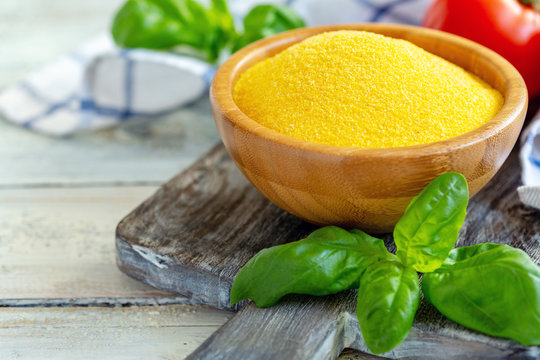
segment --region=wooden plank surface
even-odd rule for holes
[[[127,121],[116,128],[60,139],[47,137],[12,125],[0,119],[0,359],[182,359],[230,316],[228,312],[189,306],[108,307],[118,305],[179,303],[186,299],[167,294],[130,279],[117,270],[114,258],[114,230],[120,218],[153,192],[154,188],[190,164],[214,144],[218,138],[206,98],[189,107],[163,117]],[[27,73],[72,50],[83,41],[108,30],[113,12],[125,1],[121,0],[99,0],[84,2],[61,0],[46,2],[39,0],[1,0],[0,5],[0,54],[10,54],[0,57],[0,90],[24,77]],[[90,305],[108,306],[99,308],[86,308]],[[43,308],[56,304],[63,308]]]
[[[3,120],[0,115],[0,189],[25,187],[102,186],[151,184],[159,185],[189,165],[217,142],[219,138],[210,110],[208,98],[203,96],[200,101],[164,116],[127,120],[115,128],[60,139],[37,134]],[[80,43],[108,30],[114,13],[122,4],[124,0],[98,0],[86,2],[75,2],[67,0],[56,0],[50,3],[39,0],[1,0],[0,5],[0,54],[10,54],[0,57],[0,90],[20,80],[30,72],[62,55],[72,52]]]
[[[217,307],[228,308],[229,291],[235,274],[244,263],[260,249],[277,244],[300,239],[314,228],[267,202],[239,173],[222,146],[218,146],[184,173],[175,177],[122,221],[117,230],[118,263],[121,269],[129,275],[162,289],[168,290]],[[260,359],[309,357],[315,359],[335,358],[346,347],[367,351],[356,321],[354,292],[322,298],[304,297],[292,297],[269,309],[258,309],[250,304],[214,334],[193,354],[193,359],[235,359],[240,353],[243,358]],[[524,249],[538,263],[540,259],[540,213],[520,203],[515,190],[521,180],[516,150],[497,175],[469,204],[468,216],[458,241],[458,246],[487,242],[503,243]],[[464,356],[502,358],[515,355],[525,358],[535,358],[540,355],[539,347],[524,347],[512,341],[489,337],[466,329],[445,318],[426,302],[422,302],[411,334],[404,343],[385,355],[392,358],[417,357],[425,358],[453,356],[458,359]],[[391,236],[387,235],[384,242],[391,252],[396,250]]]
[[[219,139],[210,111],[207,97],[191,105],[166,116],[150,119],[134,119],[126,121],[118,127],[93,133],[82,134],[64,139],[56,139],[33,133],[15,126],[0,123],[2,138],[0,142],[0,188],[40,187],[128,185],[149,184],[158,185],[186,167],[212,147]]]
[[[26,306],[44,304],[76,304],[85,305],[100,304],[109,305],[131,303],[157,303],[183,300],[135,281],[122,274],[115,266],[114,243],[114,229],[120,218],[143,199],[151,195],[157,188],[152,186],[88,188],[57,189],[53,188],[0,190],[0,306],[13,305]],[[168,299],[158,299],[164,296]]]
[[[225,322],[233,314],[205,307],[173,305],[160,307],[148,306],[141,307],[91,308],[0,308],[0,359],[173,359],[182,359],[194,349],[212,332]]]
[[[229,310],[229,292],[233,278],[241,266],[262,248],[298,239],[312,231],[314,227],[274,206],[252,187],[236,167],[220,144],[185,172],[177,176],[166,184],[151,198],[138,207],[119,224],[117,231],[117,258],[120,269],[129,275],[153,286],[189,297],[208,305]]]
[[[187,358],[192,360],[211,359],[235,359],[240,358],[244,360],[277,359],[335,359],[346,347],[365,353],[370,353],[364,342],[355,313],[356,300],[356,291],[350,291],[332,296],[318,298],[302,296],[289,296],[272,309],[258,309],[251,303],[225,324]],[[498,339],[467,330],[440,315],[429,303],[422,301],[413,326],[406,340],[394,349],[379,356],[392,359],[513,359],[538,359],[540,355],[540,347],[524,347],[510,340]]]

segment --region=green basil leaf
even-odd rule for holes
[[[457,241],[459,231],[465,218],[468,199],[468,187],[466,179],[460,174],[451,172],[442,175],[433,180],[422,192],[411,201],[403,216],[396,225],[394,232],[394,238],[397,248],[396,256],[406,265],[411,266],[419,272],[429,272],[435,270],[442,264]]]
[[[273,5],[268,4],[264,5],[259,5],[255,7],[248,13],[244,19],[244,33],[237,41],[233,49],[235,51],[257,40],[267,37],[289,30],[304,27],[305,23],[301,17],[290,7],[283,5]]]
[[[506,245],[494,244],[481,244],[452,250],[446,262],[434,272],[424,275],[422,286],[425,298],[447,317],[464,326],[491,335],[512,339],[524,345],[540,345],[540,268],[534,264],[525,252]]]
[[[360,281],[357,303],[357,315],[364,340],[367,346],[373,353],[377,354],[389,351],[402,342],[407,336],[411,328],[419,304],[420,292],[417,272],[412,268],[406,267],[398,261],[383,261],[374,264],[367,268]]]
[[[179,9],[173,1],[165,0],[128,0],[120,9],[117,13],[113,21],[112,30],[112,34],[115,41],[119,46],[128,47],[140,47],[156,49],[165,49],[174,46],[178,43],[178,34],[183,31],[182,17]]]
[[[212,30],[210,31],[202,29],[202,31],[207,34],[207,44],[208,58],[214,60],[218,58],[221,51],[225,48],[234,43],[237,36],[233,18],[229,11],[225,0],[212,0],[210,9],[208,15]]]
[[[317,229],[305,239],[262,250],[249,261],[238,273],[233,283],[231,291],[231,305],[245,299],[251,299],[260,307],[268,307],[273,305],[286,294],[294,293],[299,294],[326,295],[357,287],[359,278],[367,266],[381,259],[386,259],[394,256],[387,252],[382,240],[374,238],[358,230],[351,232],[332,226]]]
[[[223,33],[229,35],[227,36],[232,36],[236,35],[236,32],[233,18],[228,8],[226,0],[211,0],[211,6],[209,12],[209,16],[211,17],[211,21],[215,26],[223,31]]]
[[[140,47],[154,49],[168,49],[179,46],[188,46],[204,53],[207,60],[213,62],[218,58],[220,52],[237,38],[233,20],[224,0],[212,0],[210,9],[206,8],[194,0],[128,0],[116,14],[112,27],[112,34],[115,41],[119,46],[128,47]]]

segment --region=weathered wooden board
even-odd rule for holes
[[[203,342],[206,337],[230,318],[234,314],[206,307],[194,306],[171,305],[158,307],[154,306],[102,308],[0,308],[0,359],[118,359],[144,359],[148,360],[171,359],[181,360]]]
[[[229,292],[232,280],[240,267],[262,248],[298,239],[312,231],[314,227],[286,213],[272,204],[248,183],[227,155],[223,147],[219,145],[189,169],[166,184],[122,221],[117,228],[117,259],[120,269],[129,275],[156,287],[191,297],[205,304],[224,309],[229,309]]]
[[[225,309],[229,308],[229,292],[234,276],[241,266],[260,249],[289,241],[298,240],[315,228],[272,205],[253,188],[237,170],[222,146],[218,146],[189,169],[171,180],[123,220],[117,228],[117,262],[122,271],[155,287],[184,295],[202,303]],[[274,308],[258,309],[250,303],[206,341],[190,358],[196,359],[242,359],[305,358],[319,359],[336,358],[345,346],[367,352],[356,320],[354,291],[327,297],[290,296]],[[466,223],[459,238],[459,246],[485,242],[505,243],[525,249],[538,264],[540,258],[540,213],[520,204],[515,190],[519,183],[519,165],[514,152],[493,181],[470,202]],[[431,305],[423,301],[408,339],[386,356],[393,358],[537,358],[540,354],[539,347],[524,347],[512,341],[485,336],[465,329],[440,315]],[[395,249],[391,236],[387,235],[384,241],[391,252]]]

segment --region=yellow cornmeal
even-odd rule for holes
[[[295,138],[323,144],[369,148],[397,147],[429,143],[457,136],[477,128],[494,117],[503,104],[503,96],[483,81],[463,69],[408,42],[368,32],[352,31],[338,31],[317,35],[292,46],[275,56],[253,66],[241,76],[234,89],[234,99],[239,108],[251,118],[266,127]]]

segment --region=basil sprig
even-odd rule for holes
[[[194,0],[128,0],[117,13],[113,21],[112,34],[115,41],[121,47],[140,47],[152,49],[167,49],[181,45],[188,46],[198,51],[209,61],[215,61],[222,49],[236,38],[236,33],[233,20],[227,8],[225,0],[212,0],[210,7],[206,8]]]
[[[113,21],[111,32],[117,45],[124,47],[137,47],[153,49],[168,49],[184,46],[188,47],[195,51],[209,62],[215,62],[223,50],[236,50],[256,40],[285,31],[305,26],[303,20],[291,9],[283,5],[260,5],[253,8],[244,19],[244,32],[240,33],[236,30],[234,22],[227,6],[226,0],[211,0],[210,7],[205,7],[196,0],[128,0],[117,12]]]
[[[453,249],[465,217],[468,200],[468,186],[464,177],[457,173],[446,173],[433,180],[410,204],[393,232],[398,255],[388,253],[382,241],[357,230],[348,231],[332,226],[319,229],[305,239],[263,250],[248,262],[240,271],[234,281],[231,293],[231,305],[245,299],[252,299],[260,307],[272,306],[283,296],[290,293],[325,295],[358,287],[357,316],[365,343],[372,352],[377,354],[389,351],[402,342],[410,331],[420,298],[420,289],[417,270],[425,273],[422,283],[423,295],[444,315],[466,327],[491,335],[509,338],[526,345],[540,345],[540,270],[524,252],[506,245],[484,244]]]

